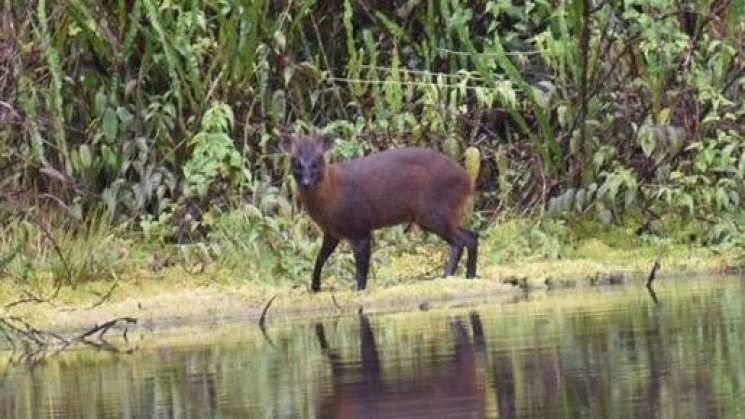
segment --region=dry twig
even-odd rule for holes
[[[660,262],[658,257],[654,263],[646,283],[646,287],[649,293],[655,304],[659,304],[659,301],[653,288],[653,283],[656,278],[656,274],[658,270],[661,267]]]

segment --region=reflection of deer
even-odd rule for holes
[[[492,380],[496,393],[496,402],[499,419],[510,419],[516,417],[515,412],[515,399],[514,376],[510,358],[503,353],[495,352],[494,372],[492,376]],[[481,319],[478,313],[472,312],[469,317],[472,329],[474,345],[475,350],[480,354],[484,354],[486,347]]]
[[[451,321],[451,329],[455,339],[454,358],[443,367],[424,368],[417,371],[415,377],[397,377],[392,380],[383,380],[376,343],[367,316],[359,315],[360,363],[342,363],[337,354],[329,349],[323,325],[316,324],[316,333],[322,350],[326,353],[331,365],[333,392],[324,399],[318,413],[318,417],[359,418],[386,418],[419,417],[445,418],[450,417],[484,417],[484,392],[479,382],[476,352],[462,319]]]

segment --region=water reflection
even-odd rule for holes
[[[520,417],[558,418],[637,417],[737,417],[745,414],[742,397],[745,378],[745,294],[740,279],[658,284],[659,306],[652,301],[643,286],[622,288],[609,292],[595,290],[566,292],[513,304],[402,314],[352,317],[286,325],[270,325],[271,346],[256,329],[238,325],[188,333],[166,347],[143,350],[127,357],[76,350],[30,369],[14,368],[0,378],[0,417],[206,418],[210,417],[279,418]]]
[[[439,359],[418,370],[416,377],[395,377],[385,381],[382,374],[376,341],[368,319],[365,315],[360,315],[358,332],[360,343],[360,359],[358,363],[344,364],[336,353],[329,348],[323,324],[317,323],[315,328],[321,349],[327,356],[331,366],[333,390],[324,396],[319,412],[321,417],[356,418],[453,417],[483,417],[485,401],[478,370],[475,345],[469,337],[466,324],[460,319],[450,320],[450,326],[453,337],[452,355],[444,359]],[[479,340],[483,349],[483,337],[481,323],[477,314],[473,314],[471,318],[475,341]]]

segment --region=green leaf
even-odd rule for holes
[[[116,112],[112,108],[108,107],[103,116],[103,132],[105,137],[109,142],[113,142],[117,138],[119,119]]]
[[[87,144],[82,144],[79,149],[79,154],[81,166],[83,168],[89,168],[92,164],[92,154],[90,148]]]
[[[117,114],[121,123],[122,127],[125,127],[129,125],[133,119],[133,116],[129,110],[125,107],[121,106],[117,108]]]
[[[107,97],[102,88],[96,94],[94,98],[94,110],[95,114],[99,117],[103,116],[106,109],[107,101]]]
[[[681,206],[683,206],[687,208],[691,217],[694,213],[694,202],[692,196],[688,194],[684,193],[682,193],[679,197]]]
[[[657,123],[661,125],[665,125],[669,124],[671,112],[670,108],[664,108],[658,113],[657,118]]]
[[[645,125],[641,128],[638,136],[640,145],[642,150],[646,157],[651,157],[651,156],[655,149],[657,144],[656,137],[653,129]]]
[[[716,200],[717,204],[720,209],[726,209],[729,207],[730,203],[729,196],[724,188],[717,188],[716,191]]]
[[[277,48],[278,51],[282,51],[286,50],[287,41],[284,32],[279,29],[274,32],[273,37],[274,44]]]

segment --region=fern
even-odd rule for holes
[[[355,40],[353,18],[353,8],[350,0],[344,0],[343,22],[346,32],[346,44],[348,57],[347,68],[347,76],[351,81],[349,84],[350,93],[357,98],[361,97],[365,93],[366,89],[364,84],[357,81],[361,78],[362,70],[362,50],[358,50],[356,46]]]
[[[120,56],[119,58],[121,62],[126,62],[131,56],[135,52],[134,47],[135,40],[141,29],[140,20],[142,16],[142,0],[135,0],[132,6],[132,9],[128,17],[128,28],[124,36],[121,48],[119,52]]]
[[[184,176],[186,183],[186,195],[206,196],[214,182],[221,178],[227,181],[234,186],[240,186],[241,182],[250,176],[245,169],[241,154],[237,151],[228,133],[234,123],[234,118],[232,110],[229,106],[223,103],[215,103],[206,111],[202,120],[200,132],[190,139],[189,144],[194,147],[190,158],[184,166]]]
[[[53,135],[59,156],[61,162],[67,175],[72,175],[73,171],[65,131],[65,123],[63,109],[63,98],[62,94],[63,84],[62,80],[63,76],[63,72],[61,66],[59,53],[53,44],[48,25],[48,18],[46,10],[46,0],[39,0],[37,7],[37,18],[39,22],[40,33],[44,48],[44,57],[50,73],[50,84],[49,89],[48,104],[53,120]]]
[[[144,4],[147,17],[156,33],[158,39],[161,45],[167,65],[167,69],[170,81],[173,85],[171,90],[175,95],[178,105],[179,112],[184,106],[184,98],[182,93],[188,93],[188,90],[182,89],[182,79],[181,75],[183,72],[178,58],[169,40],[170,38],[162,25],[159,12],[151,0],[142,0]]]

